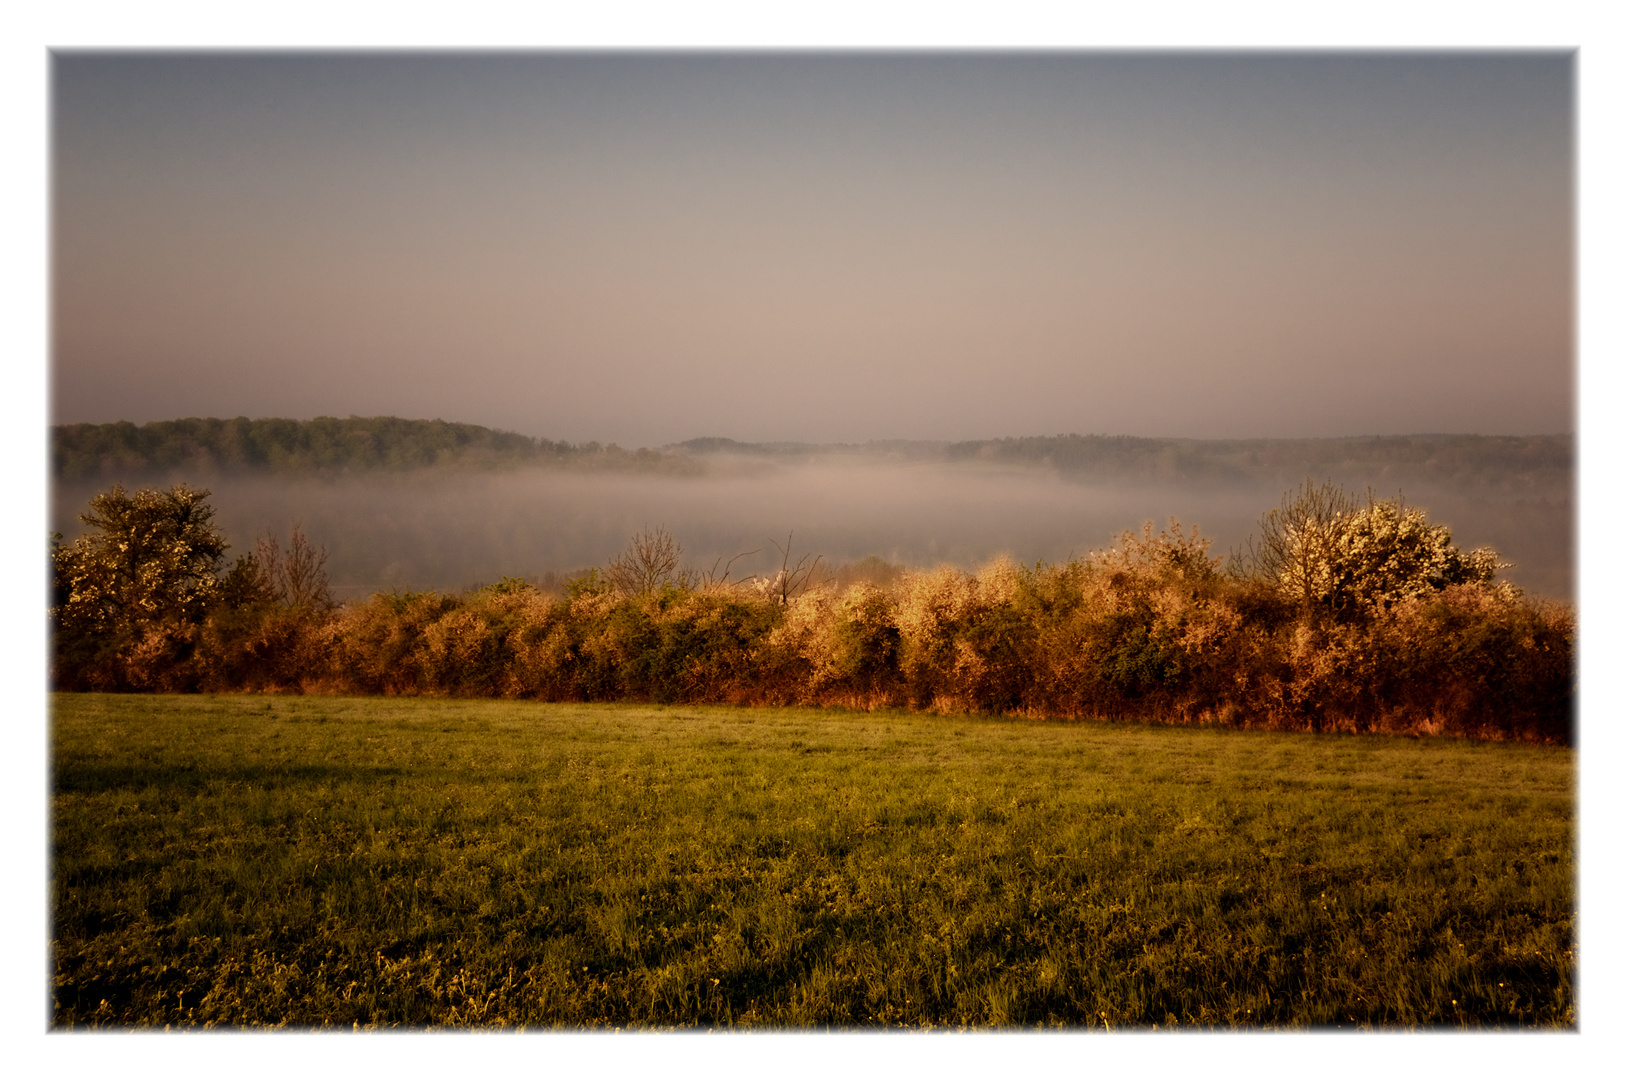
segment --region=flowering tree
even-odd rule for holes
[[[196,620],[220,597],[220,563],[228,544],[212,523],[213,509],[204,501],[210,492],[179,485],[167,491],[141,490],[130,496],[119,486],[93,497],[81,520],[98,530],[66,546],[54,543],[52,554],[55,600],[54,615],[59,630],[107,639],[144,624]]]

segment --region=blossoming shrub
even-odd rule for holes
[[[1426,513],[1393,500],[1369,500],[1369,506],[1352,514],[1337,532],[1334,555],[1327,565],[1322,600],[1336,613],[1347,616],[1366,615],[1396,602],[1426,597],[1448,588],[1463,585],[1489,585],[1498,570],[1506,567],[1488,547],[1464,553],[1453,544],[1449,527],[1428,524]]]
[[[834,581],[809,591],[785,604],[782,619],[769,633],[766,649],[758,654],[760,664],[774,668],[780,682],[792,685],[791,700],[812,703],[841,703],[859,708],[901,703],[900,634],[897,623],[897,600],[893,593],[860,579],[843,589]]]
[[[1273,584],[1283,598],[1299,604],[1302,616],[1354,620],[1370,617],[1395,602],[1427,596],[1456,585],[1491,585],[1498,570],[1508,567],[1487,547],[1463,553],[1453,542],[1449,527],[1428,523],[1426,512],[1395,499],[1380,499],[1369,492],[1364,506],[1337,485],[1306,483],[1298,494],[1284,499],[1284,505],[1260,520],[1261,541],[1251,545],[1250,574]],[[1497,587],[1513,596],[1517,589],[1505,583]]]

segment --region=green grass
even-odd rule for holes
[[[52,881],[55,1022],[62,1025],[918,1026],[1574,1026],[1574,751],[1525,745],[810,710],[542,704],[461,700],[57,695],[54,700]]]

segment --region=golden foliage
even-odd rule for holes
[[[1570,738],[1574,685],[1574,615],[1569,608],[1530,600],[1495,582],[1491,556],[1453,553],[1445,533],[1388,503],[1365,509],[1367,525],[1339,534],[1375,567],[1357,617],[1332,617],[1283,593],[1275,579],[1221,573],[1205,538],[1178,525],[1123,534],[1115,548],[1069,564],[1025,566],[999,558],[972,573],[950,566],[777,593],[717,580],[649,580],[633,590],[591,573],[554,596],[513,579],[464,594],[396,593],[334,608],[264,599],[219,605],[196,618],[129,619],[129,630],[97,637],[94,623],[60,616],[56,660],[58,685],[102,689],[327,692],[776,704],[791,702],[1141,719],[1315,730],[1429,731],[1559,741]]]

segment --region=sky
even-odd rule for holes
[[[1071,432],[1200,438],[1438,433],[1527,434],[1574,431],[1574,62],[1572,52],[1212,53],[55,53],[51,66],[51,419],[57,423],[219,416],[405,415],[477,423],[555,439],[655,446],[708,434],[747,440],[967,439]]]

